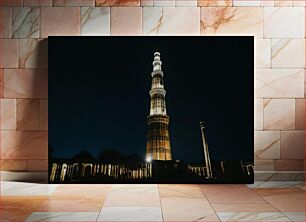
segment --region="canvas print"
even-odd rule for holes
[[[254,147],[253,131],[254,127],[254,36],[186,37],[120,37],[48,37],[49,55],[49,168],[49,183],[253,183]]]

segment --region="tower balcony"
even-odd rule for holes
[[[156,94],[162,94],[164,97],[166,95],[166,91],[162,88],[154,88],[150,90],[149,93],[151,97]]]

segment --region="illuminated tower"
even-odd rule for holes
[[[169,123],[169,117],[166,112],[166,105],[165,98],[166,92],[164,88],[163,79],[163,73],[161,69],[162,63],[160,59],[160,52],[154,52],[153,70],[151,74],[152,78],[152,83],[150,92],[150,114],[147,119],[148,125],[147,141],[146,152],[146,161],[157,160],[172,160],[168,127]]]
[[[204,152],[205,163],[206,167],[205,170],[206,168],[206,174],[207,178],[211,178],[213,177],[211,164],[209,152],[208,145],[205,133],[205,127],[203,123],[204,122],[200,122],[201,133],[202,135],[202,140]]]

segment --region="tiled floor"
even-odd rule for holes
[[[257,182],[253,185],[169,185],[165,184],[159,185],[100,185],[50,185],[19,182],[1,181],[1,190],[0,221],[101,221],[183,221],[250,221],[305,221],[305,189],[302,182]]]

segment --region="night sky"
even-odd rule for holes
[[[253,160],[253,103],[254,93],[253,72],[254,68],[253,37],[243,37],[49,37],[49,147],[55,149],[51,157],[72,157],[84,149],[96,157],[104,149],[115,149],[125,155],[138,154],[144,157],[146,148],[147,118],[149,113],[151,78],[153,55],[157,49],[161,54],[162,66],[166,95],[167,114],[170,118],[169,132],[173,159],[182,159],[188,162],[197,162],[203,160],[203,151],[199,121],[205,121],[208,144],[212,160]]]

